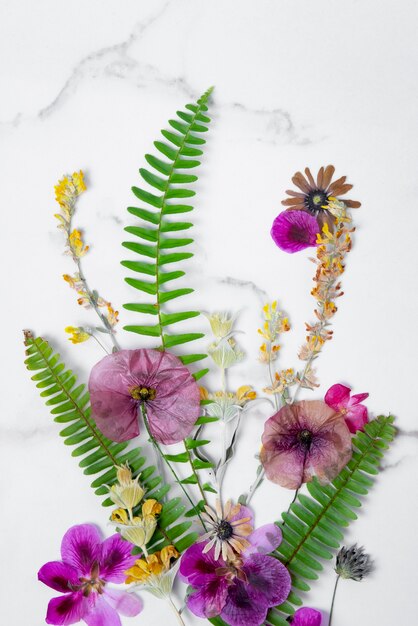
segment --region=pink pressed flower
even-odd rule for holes
[[[86,524],[71,527],[64,536],[61,545],[61,560],[47,563],[39,570],[38,579],[45,584],[64,595],[52,599],[49,603],[46,618],[46,623],[58,626],[77,623],[82,620],[89,626],[122,626],[119,614],[127,616],[136,616],[142,609],[142,601],[133,594],[107,587],[107,582],[124,583],[126,576],[124,571],[133,565],[137,557],[131,555],[133,545],[123,540],[116,534],[102,542],[99,533],[94,526]]]
[[[302,483],[311,481],[314,474],[322,481],[332,480],[348,462],[352,455],[351,436],[343,417],[339,415],[322,401],[301,401],[291,405],[286,405],[266,421],[262,439],[261,460],[269,480],[289,489],[298,489]]]
[[[335,384],[326,392],[325,399],[326,404],[343,416],[351,433],[354,433],[358,430],[364,430],[364,426],[368,421],[368,409],[360,403],[370,395],[367,393],[356,394],[351,396],[351,389],[341,384]]]
[[[297,610],[295,613],[291,622],[292,626],[321,626],[322,621],[322,617],[320,612],[314,609],[305,607]]]
[[[273,223],[271,231],[271,236],[278,247],[284,251],[290,253],[294,253],[309,247],[316,246],[317,235],[320,231],[316,218],[305,211],[293,210],[289,210],[283,212],[277,216]]]
[[[114,441],[121,442],[134,438],[139,434],[138,411],[141,405],[145,407],[151,433],[156,440],[164,444],[177,443],[189,435],[200,413],[200,394],[198,386],[189,371],[177,357],[168,352],[148,349],[122,350],[105,357],[92,368],[89,381],[92,415],[98,427],[105,436]]]
[[[285,601],[289,594],[291,586],[290,576],[285,566],[277,559],[267,554],[272,551],[281,543],[282,536],[279,528],[272,523],[260,528],[248,537],[250,545],[245,551],[231,559],[215,558],[214,551],[205,551],[204,544],[197,543],[188,548],[182,557],[180,567],[180,576],[192,586],[193,590],[187,599],[187,606],[196,616],[209,618],[220,615],[223,621],[232,626],[259,626],[264,623],[269,608]]]

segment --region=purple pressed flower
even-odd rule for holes
[[[290,489],[298,489],[303,482],[309,482],[314,474],[322,481],[332,480],[348,462],[352,455],[351,435],[343,417],[321,401],[300,401],[291,405],[286,405],[266,421],[262,438],[263,445],[260,457],[268,479]]]
[[[318,223],[315,217],[304,211],[296,210],[289,210],[283,212],[277,216],[273,223],[271,231],[271,236],[278,247],[284,251],[290,253],[294,253],[309,247],[316,247],[317,237],[320,231]]]
[[[320,612],[311,608],[305,607],[297,610],[295,613],[291,622],[292,626],[321,626],[322,620],[322,616]]]
[[[334,384],[327,392],[324,399],[327,405],[328,405],[343,416],[351,433],[355,433],[359,430],[364,430],[364,426],[368,421],[368,408],[360,403],[370,395],[366,393],[351,395],[351,389],[341,384]]]
[[[226,560],[222,558],[215,559],[213,551],[204,552],[205,546],[201,543],[194,544],[183,555],[180,566],[180,574],[194,589],[187,599],[187,606],[197,616],[209,618],[219,615],[229,626],[259,626],[264,622],[269,608],[285,601],[290,591],[291,581],[289,573],[281,561],[267,554],[281,544],[281,530],[272,523],[258,529],[248,537],[250,545],[244,552]]]
[[[130,593],[106,587],[108,582],[123,583],[126,577],[125,571],[134,564],[137,557],[131,555],[133,546],[116,534],[102,542],[97,529],[91,525],[86,524],[71,527],[64,535],[61,546],[61,561],[48,562],[38,571],[38,580],[64,595],[52,599],[49,603],[46,618],[46,623],[58,626],[76,623],[83,619],[89,626],[122,626],[118,613],[127,616],[136,616],[142,609],[142,600]]]
[[[105,357],[93,367],[90,375],[89,384],[92,412],[92,416],[101,432],[111,440],[121,442],[134,438],[139,434],[138,411],[141,406],[145,407],[150,430],[153,437],[162,444],[177,443],[189,435],[200,413],[200,394],[198,386],[189,371],[177,357],[165,351],[146,349],[137,350],[122,350]]]

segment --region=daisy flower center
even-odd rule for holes
[[[154,400],[156,397],[156,389],[148,387],[142,386],[137,386],[130,389],[130,395],[134,400],[146,402],[147,401]]]
[[[322,210],[322,206],[328,203],[328,198],[325,192],[319,188],[308,193],[305,197],[304,201],[306,207],[311,214],[316,215]]]
[[[230,539],[233,535],[234,531],[232,526],[229,522],[225,520],[221,520],[218,524],[216,528],[216,534],[219,539],[223,541]]]

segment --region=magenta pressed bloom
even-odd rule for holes
[[[200,394],[198,386],[189,371],[176,356],[168,352],[148,349],[122,350],[107,356],[94,366],[90,374],[89,387],[93,419],[103,434],[113,441],[122,442],[136,437],[139,433],[138,412],[141,405],[145,407],[150,430],[157,441],[164,444],[177,443],[189,435],[200,413]]]
[[[131,555],[133,545],[123,540],[116,534],[102,542],[97,529],[91,525],[86,524],[71,527],[64,535],[61,546],[61,561],[48,562],[38,571],[38,580],[64,595],[52,599],[49,603],[46,618],[46,623],[59,626],[76,623],[83,619],[89,626],[122,626],[119,614],[127,616],[136,616],[142,609],[142,600],[130,593],[106,587],[108,582],[123,583],[126,577],[125,571],[134,564],[137,557]]]
[[[271,231],[271,236],[278,247],[284,251],[290,253],[294,253],[309,247],[316,246],[317,236],[321,230],[315,217],[304,211],[294,210],[289,210],[281,213],[275,219]]]
[[[262,439],[261,461],[263,465],[268,479],[290,489],[298,489],[302,483],[311,481],[314,474],[322,481],[332,480],[348,462],[352,455],[352,448],[350,432],[343,418],[322,401],[310,400],[284,406],[279,411],[266,421]]]
[[[327,392],[325,396],[325,403],[343,416],[351,433],[354,433],[358,430],[364,430],[364,426],[368,421],[368,409],[360,403],[370,395],[366,393],[351,395],[351,389],[341,384],[334,384]]]
[[[231,559],[215,559],[213,551],[204,552],[204,544],[198,543],[191,546],[183,555],[180,566],[180,574],[194,589],[187,599],[187,606],[196,616],[210,618],[219,615],[229,626],[259,626],[264,622],[269,608],[284,602],[290,591],[291,583],[290,574],[281,562],[268,554],[281,543],[281,531],[272,523],[260,528],[248,537],[251,546],[241,554]]]
[[[321,626],[322,620],[322,616],[320,612],[314,609],[306,607],[302,607],[296,611],[291,622],[292,626]]]

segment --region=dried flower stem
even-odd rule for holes
[[[331,626],[332,619],[334,606],[335,599],[338,583],[340,579],[340,575],[337,575],[337,576],[334,588],[332,599],[330,611],[329,620],[328,626]]]
[[[191,469],[194,476],[196,480],[196,483],[198,487],[203,500],[205,503],[205,505],[208,505],[207,499],[198,475],[194,467],[193,462],[190,451],[187,446],[185,442],[184,443],[185,451],[186,451]]]
[[[161,457],[166,464],[173,476],[175,480],[182,490],[185,496],[195,511],[203,527],[206,532],[207,529],[198,509],[187,491],[182,483],[180,478],[177,474],[173,467],[166,457],[159,444],[152,434],[150,430],[147,416],[146,411],[144,404],[141,405],[141,410],[145,426],[149,437],[153,445],[158,452]]]
[[[175,614],[178,622],[181,626],[186,626],[184,620],[183,620],[180,612],[174,603],[170,595],[169,597],[168,595],[167,600],[172,610]]]

